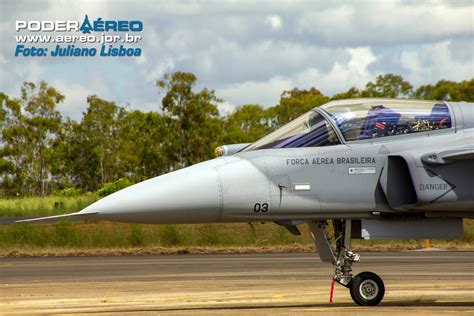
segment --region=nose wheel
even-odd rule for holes
[[[331,262],[335,269],[334,280],[350,290],[350,294],[354,302],[361,306],[374,306],[379,304],[382,300],[385,293],[385,289],[383,281],[377,274],[370,272],[364,272],[360,273],[354,277],[352,275],[352,262],[359,262],[360,256],[350,251],[351,227],[351,220],[333,220],[333,227],[334,235],[330,237],[326,229],[327,222],[313,222],[309,223],[311,233],[320,257],[322,261]],[[331,292],[331,302],[332,300],[332,290]]]
[[[383,298],[385,293],[385,289],[383,281],[377,274],[370,272],[362,272],[353,278],[349,285],[350,293],[352,298],[355,303],[361,306],[373,306],[377,305],[381,302]]]

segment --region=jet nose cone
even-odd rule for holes
[[[97,216],[100,219],[123,222],[146,223],[198,223],[217,222],[221,216],[222,208],[222,193],[218,173],[212,160],[154,178],[134,185],[108,196],[87,207],[81,212],[100,212]]]

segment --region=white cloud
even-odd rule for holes
[[[257,103],[266,106],[274,105],[278,102],[280,95],[284,90],[288,90],[292,88],[292,83],[291,79],[278,76],[275,76],[266,81],[247,81],[229,85],[222,88],[216,89],[216,94],[220,97],[222,97],[234,105],[241,105],[251,103]]]
[[[109,82],[102,72],[97,71],[93,71],[93,72],[88,73],[88,82],[90,87],[93,87],[92,91],[96,94],[102,98],[106,99],[110,99],[109,100],[113,98],[112,90],[110,86],[109,87]]]
[[[226,115],[230,113],[235,109],[235,105],[227,101],[223,101],[225,102],[220,103],[218,107],[220,115]]]
[[[146,82],[149,83],[153,83],[158,79],[159,79],[166,73],[172,71],[175,67],[174,61],[171,59],[167,59],[162,61],[156,65],[152,69],[148,69],[148,71],[145,71],[146,75]]]
[[[159,100],[154,81],[171,71],[189,71],[196,74],[201,86],[216,90],[216,94],[227,101],[220,110],[230,110],[232,106],[247,103],[260,103],[267,106],[276,104],[283,90],[315,86],[327,95],[343,91],[353,86],[362,87],[377,74],[390,72],[400,74],[416,85],[436,82],[441,79],[464,80],[474,76],[473,64],[474,8],[472,1],[458,2],[373,1],[353,3],[346,1],[327,2],[311,1],[292,2],[288,1],[191,1],[187,2],[153,1],[138,1],[132,5],[127,0],[66,2],[59,0],[3,4],[0,13],[0,86],[2,91],[18,93],[22,81],[46,79],[66,95],[65,113],[77,117],[86,105],[85,98],[89,93],[122,103],[130,102],[134,108],[151,109]],[[142,47],[144,55],[140,58],[108,59],[38,59],[13,57],[15,42],[14,21],[18,19],[40,20],[71,19],[82,19],[86,13],[90,18],[119,19],[141,19],[144,24]]]
[[[248,81],[241,83],[228,85],[215,91],[219,95],[230,102],[226,106],[226,110],[231,106],[240,105],[248,103],[259,103],[265,106],[272,106],[278,103],[282,92],[297,87],[301,89],[308,89],[312,87],[316,87],[325,93],[330,94],[346,90],[354,86],[361,88],[367,82],[375,77],[375,74],[369,71],[369,66],[374,63],[377,59],[369,47],[360,47],[358,48],[349,48],[344,52],[350,57],[345,63],[337,61],[328,72],[323,72],[316,68],[308,68],[301,71],[285,77],[279,76],[271,77],[270,79],[261,81]]]
[[[7,64],[8,61],[6,57],[2,54],[0,54],[0,64]]]
[[[265,24],[270,25],[272,29],[277,30],[281,28],[283,24],[282,19],[279,15],[268,15],[265,19]]]
[[[351,87],[356,86],[354,87],[362,88],[369,81],[374,79],[375,75],[369,71],[369,66],[374,63],[377,59],[370,48],[366,47],[361,47],[357,48],[349,48],[345,50],[349,54],[350,58],[346,65],[336,62],[330,72],[323,76],[320,85],[319,85],[324,92],[332,94],[337,92],[346,90]]]
[[[87,79],[87,85],[76,83],[71,80],[63,79],[59,79],[53,80],[50,84],[65,96],[65,101],[58,106],[63,116],[68,116],[73,119],[80,120],[83,112],[85,112],[87,108],[87,97],[90,95],[96,95],[101,98],[110,101],[119,101],[113,94],[112,89],[109,85],[108,81],[105,77],[104,74],[98,71],[93,71],[88,74]]]
[[[400,59],[400,64],[408,73],[408,79],[412,84],[421,85],[431,81],[430,78],[442,78],[447,80],[460,81],[474,77],[474,56],[465,60],[455,59],[450,49],[450,40],[437,43],[423,45],[415,50],[402,52]],[[468,49],[472,52],[474,48],[474,43],[472,43],[470,49],[468,45]]]
[[[50,84],[54,87],[64,95],[65,95],[65,99],[63,103],[59,104],[59,109],[63,116],[68,116],[73,119],[80,120],[82,113],[86,111],[87,107],[87,97],[92,94],[94,94],[90,89],[79,84],[69,82],[69,81],[59,79],[54,81]]]
[[[404,43],[414,43],[438,41],[443,38],[461,36],[474,36],[473,4],[457,5],[447,2],[411,2],[381,1],[377,2],[368,1],[355,4],[337,4],[318,10],[307,10],[297,22],[297,32],[303,36],[310,36],[331,45],[366,45],[370,44],[397,45]]]
[[[33,61],[29,63],[24,63],[18,62],[12,63],[10,59],[4,58],[0,58],[0,91],[12,95],[19,95],[19,88],[24,81],[31,82],[37,82],[41,80],[43,75],[47,70],[46,66],[37,61]]]

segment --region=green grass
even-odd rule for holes
[[[19,224],[0,226],[0,256],[23,251],[34,253],[46,249],[67,249],[75,251],[84,251],[96,249],[144,249],[157,247],[186,249],[196,247],[218,248],[253,247],[257,249],[264,247],[276,247],[287,246],[291,249],[303,249],[309,252],[312,248],[312,241],[306,225],[301,225],[302,236],[293,236],[283,227],[270,223],[263,224],[255,223],[251,225],[247,223],[231,224],[169,225],[144,225],[103,222],[93,223],[75,223],[65,221],[55,224]],[[353,240],[353,248],[357,251],[381,251],[405,249],[418,249],[424,246],[423,240],[395,241],[375,241]],[[465,233],[463,239],[452,241],[432,240],[430,246],[451,249],[473,249],[474,231],[474,220],[465,220]]]
[[[84,195],[70,197],[68,196],[58,196],[34,197],[29,197],[5,199],[0,199],[0,217],[9,216],[21,216],[25,217],[32,216],[43,216],[56,215],[78,211],[84,208],[94,202],[98,199],[97,195],[89,193]]]
[[[64,221],[56,224],[17,224],[0,227],[0,249],[8,249],[13,250],[18,247],[40,247],[93,248],[102,248],[115,247],[119,248],[136,247],[170,247],[217,246],[251,246],[274,245],[286,245],[294,243],[311,243],[310,236],[294,237],[283,228],[271,223],[254,225],[253,229],[249,224],[211,224],[189,225],[147,225],[112,223],[108,222],[90,223],[75,223]]]

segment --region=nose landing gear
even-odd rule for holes
[[[334,280],[345,287],[349,288],[351,297],[356,304],[363,306],[374,306],[380,303],[384,297],[385,289],[383,281],[377,274],[370,272],[364,272],[360,273],[354,277],[352,275],[352,263],[360,261],[360,256],[350,251],[351,231],[351,220],[333,220],[333,228],[334,232],[331,237],[327,231],[327,223],[323,221],[309,223],[311,233],[320,257],[322,261],[333,263],[335,269]]]

